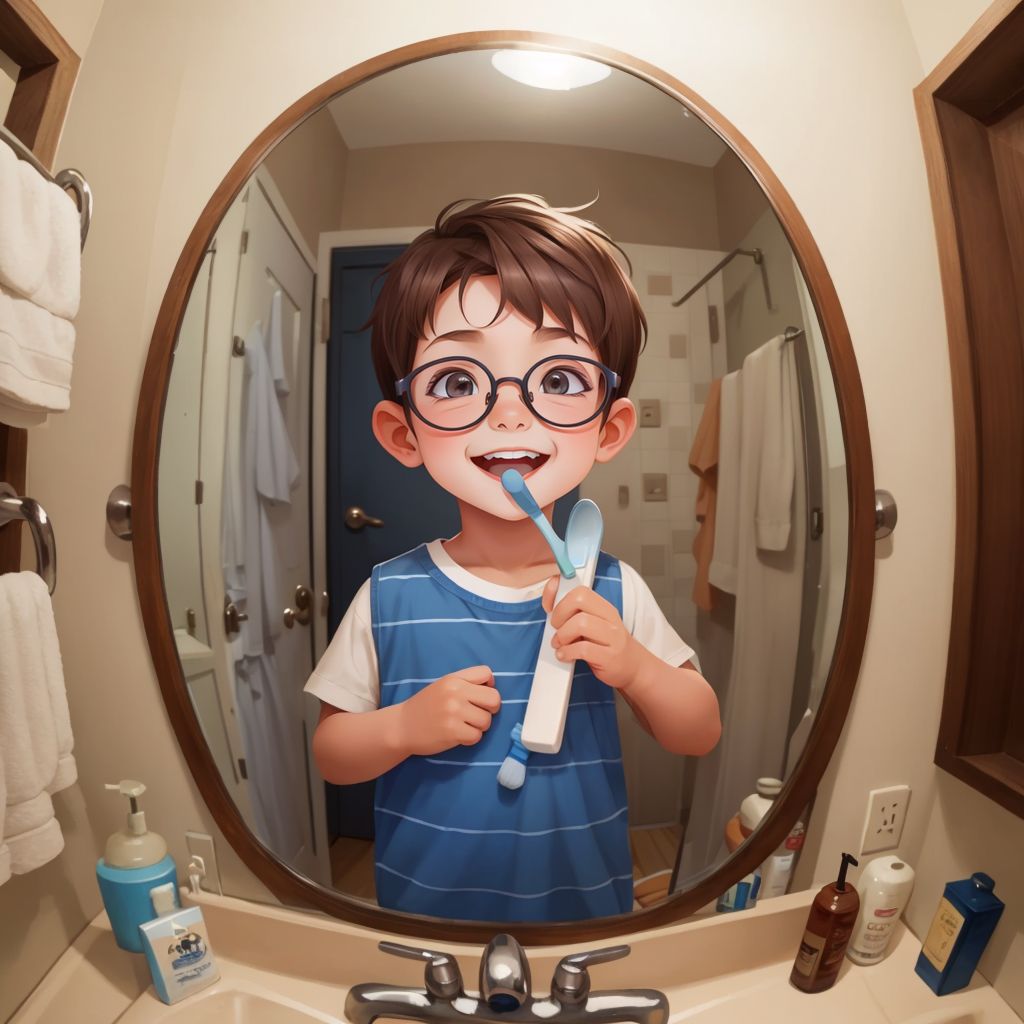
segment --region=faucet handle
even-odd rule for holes
[[[628,944],[571,954],[563,958],[556,967],[552,982],[552,995],[562,1004],[578,1004],[586,998],[590,990],[589,966],[624,958],[632,951]]]
[[[424,984],[429,993],[438,999],[451,1000],[463,994],[463,984],[460,970],[457,962],[451,954],[412,947],[388,941],[381,941],[377,947],[383,952],[409,959],[425,961]]]

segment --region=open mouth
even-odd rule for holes
[[[524,449],[494,452],[485,455],[472,457],[471,461],[482,470],[493,476],[500,477],[507,469],[516,469],[524,478],[545,463],[551,456]]]

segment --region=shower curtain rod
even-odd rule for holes
[[[738,255],[750,256],[760,268],[768,311],[773,311],[770,289],[762,250],[758,248],[746,249],[737,248],[733,250],[718,263],[695,285],[679,299],[672,303],[672,307],[679,307],[691,297],[713,277]]]

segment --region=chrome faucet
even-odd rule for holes
[[[425,962],[424,989],[373,983],[360,984],[350,989],[345,1002],[345,1015],[352,1024],[372,1024],[378,1017],[403,1019],[430,1024],[467,1024],[472,1021],[494,1024],[610,1024],[668,1024],[668,1002],[664,994],[657,990],[637,989],[592,992],[588,967],[627,956],[631,948],[625,945],[567,955],[558,963],[552,978],[550,996],[533,998],[529,966],[523,947],[509,934],[499,934],[487,945],[480,963],[479,993],[465,993],[458,965],[453,955],[381,941],[380,951]]]

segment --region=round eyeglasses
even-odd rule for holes
[[[397,397],[406,399],[413,413],[426,424],[436,429],[455,431],[468,429],[483,420],[495,405],[500,383],[509,382],[518,385],[524,402],[538,419],[553,426],[566,428],[584,425],[603,413],[620,381],[619,375],[596,360],[572,355],[554,355],[537,362],[521,378],[510,376],[496,378],[482,362],[470,357],[446,357],[425,363],[395,383]]]

